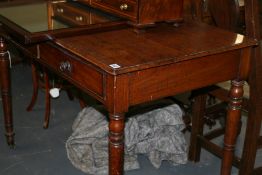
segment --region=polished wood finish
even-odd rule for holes
[[[4,38],[2,37],[0,37],[0,79],[1,91],[3,107],[4,115],[5,129],[6,133],[5,133],[8,145],[12,146],[10,147],[14,146],[14,138],[13,123],[12,104],[11,91],[10,72],[10,66],[11,64],[9,59],[9,55],[10,53],[8,52],[6,42]]]
[[[32,97],[30,102],[26,110],[29,111],[31,111],[32,110],[34,105],[35,105],[37,99],[39,87],[39,79],[36,66],[35,64],[31,64],[32,74],[33,91]]]
[[[199,90],[197,90],[196,92],[195,90],[194,101],[192,108],[192,115],[193,113],[192,122],[193,126],[191,129],[191,133],[189,149],[189,154],[188,156],[189,160],[196,162],[198,162],[200,159],[201,143],[199,138],[198,140],[198,136],[202,136],[203,135],[204,123],[204,118],[206,103],[207,94],[205,90],[202,92]]]
[[[50,42],[43,42],[47,40],[38,40],[39,44],[39,49],[35,48],[35,51],[30,51],[34,60],[57,74],[95,98],[104,104],[109,113],[109,175],[116,175],[123,174],[123,166],[125,114],[129,109],[132,106],[166,97],[187,91],[200,88],[228,80],[233,80],[231,96],[231,106],[228,111],[228,120],[233,122],[227,122],[225,138],[225,146],[223,152],[224,159],[222,160],[221,175],[230,175],[234,149],[240,116],[239,102],[234,100],[242,97],[242,93],[237,93],[242,91],[242,81],[248,79],[249,68],[249,64],[251,57],[251,48],[257,45],[257,41],[244,36],[242,41],[237,40],[237,34],[196,22],[187,22],[178,27],[168,24],[161,24],[147,30],[147,32],[138,34],[133,32],[133,28],[123,23],[95,26],[95,28],[87,28],[88,33],[78,33],[79,36],[60,38],[56,38],[60,35],[60,37],[65,36],[65,33],[60,33],[49,32],[47,36]],[[4,18],[2,22],[5,29],[12,28],[9,40],[27,38],[23,44],[27,44],[34,40],[30,40],[20,28]],[[3,75],[9,76],[9,72],[3,67]],[[6,103],[6,106],[11,109],[10,103]],[[38,33],[39,39],[44,36]]]
[[[90,9],[90,7],[84,6],[82,6],[77,3],[72,3],[64,2],[55,3],[49,2],[48,4],[50,5],[49,10],[50,25],[50,29],[53,29],[52,19],[54,18],[63,22],[68,25],[78,26],[85,25],[86,25],[109,22],[111,18],[100,15],[98,14],[100,13],[92,13],[93,9]]]
[[[45,87],[45,109],[46,107],[45,112],[45,118],[43,126],[43,128],[46,128],[44,129],[48,128],[50,116],[50,109],[51,103],[50,105],[51,101],[49,92],[50,90],[49,77],[47,72],[48,71],[44,70],[44,74],[43,77],[44,75]]]
[[[51,101],[51,97],[49,93],[50,89],[49,77],[47,72],[44,67],[43,70],[43,83],[39,82],[41,81],[39,75],[39,73],[36,67],[36,64],[31,64],[32,70],[33,91],[32,97],[30,102],[27,108],[27,111],[32,111],[33,108],[36,102],[38,94],[38,90],[40,86],[43,86],[45,93],[45,111],[43,128],[46,129],[48,128],[49,124],[50,115]]]
[[[76,25],[80,25],[89,24],[89,12],[86,11],[81,9],[82,8],[74,8],[74,6],[70,5],[67,4],[69,3],[54,3],[53,6],[53,13],[54,11],[53,17],[58,18],[60,18],[66,20],[67,23],[70,23]]]
[[[133,25],[141,27],[143,26],[152,25],[156,22],[164,21],[171,22],[181,22],[183,19],[183,0],[149,0],[151,1],[145,0],[82,0],[78,2],[82,2],[91,6],[111,13],[125,18],[129,20]]]
[[[45,8],[43,10],[47,11],[47,18],[38,19],[43,23],[47,25],[35,31],[31,31],[30,27],[24,23],[20,21],[15,21],[14,15],[9,15],[13,13],[0,13],[0,19],[2,26],[1,26],[8,35],[13,38],[20,43],[29,45],[30,44],[47,41],[57,37],[63,37],[72,36],[76,34],[99,32],[101,31],[119,28],[127,23],[126,21],[114,16],[114,17],[104,13],[100,11],[95,10],[88,7],[85,8],[81,6],[79,8],[74,2],[54,1],[49,0],[40,4]],[[83,9],[85,9],[87,14],[91,17],[89,22],[78,25],[76,25],[80,23],[73,22],[68,20],[66,15],[54,16],[54,8],[54,4],[63,4],[69,9],[68,13],[71,13],[70,17],[73,18],[77,17],[80,19],[78,16],[73,16],[73,13],[80,12],[78,13],[83,13]],[[59,26],[58,24],[58,28],[54,28],[54,21],[59,22],[63,21],[65,25]],[[30,10],[35,10],[30,5],[24,5]],[[4,8],[4,11],[13,10],[10,6],[9,8]]]
[[[69,99],[69,100],[73,100],[75,96],[77,96],[79,101],[80,107],[83,108],[87,106],[86,102],[83,99],[82,95],[80,91],[77,91],[77,94],[73,95],[71,91],[73,87],[73,86],[56,76],[51,73],[43,67],[35,62],[31,63],[32,71],[33,90],[33,94],[32,95],[31,100],[27,108],[27,111],[32,111],[37,99],[39,88],[43,88],[45,92],[45,111],[43,128],[46,129],[49,127],[50,114],[51,106],[51,100],[50,89],[53,88],[57,88],[61,90],[59,91],[65,90]],[[49,82],[52,81],[52,87]],[[50,79],[51,76],[51,80]]]
[[[238,0],[208,0],[208,7],[212,17],[213,17],[216,24],[216,25],[232,31],[236,31],[236,29],[237,29],[240,17],[240,8]]]
[[[229,95],[231,99],[230,103],[229,104],[229,108],[227,116],[227,120],[226,123],[232,123],[231,127],[226,127],[225,135],[224,140],[224,146],[222,160],[222,169],[221,174],[231,174],[231,170],[233,162],[234,152],[234,150],[238,133],[240,124],[241,112],[241,107],[243,95],[243,89],[244,81],[239,81],[235,80],[237,81],[232,81],[232,84],[231,89]],[[243,77],[247,77],[247,75]]]
[[[40,44],[40,57],[37,61],[46,66],[103,103],[109,111],[110,117],[109,130],[110,170],[109,174],[123,174],[123,144],[124,124],[125,114],[130,106],[165,97],[230,79],[236,79],[233,88],[239,91],[238,84],[242,80],[247,78],[248,68],[250,56],[250,46],[256,43],[246,38],[242,43],[234,45],[236,35],[204,24],[190,23],[186,23],[178,28],[167,25],[162,25],[155,28],[149,29],[146,33],[138,35],[134,33],[132,29],[125,29],[98,33],[61,39],[44,44]],[[223,175],[229,175],[231,167],[234,144],[238,130],[238,126],[240,115],[240,109],[236,107],[232,107],[228,113],[229,119],[234,122],[227,122],[227,133],[226,133],[223,165],[222,172]],[[71,71],[60,69],[60,61],[54,61],[54,58],[63,58],[62,60],[71,64]],[[92,76],[80,76],[80,80],[76,78],[82,69],[93,70],[88,75],[98,75],[102,77],[92,78]],[[232,90],[232,99],[234,99],[242,95]],[[111,68],[112,64],[118,65],[119,67]],[[234,100],[232,100],[232,106],[237,105]],[[207,69],[202,69],[204,64]],[[76,71],[75,66],[76,64],[78,68]],[[116,52],[111,52],[112,48]],[[88,78],[88,83],[84,80]],[[223,68],[223,72],[219,71]],[[45,52],[47,50],[52,52]]]
[[[242,33],[244,32],[244,21],[245,15],[243,3],[244,0],[208,0],[202,1],[204,0],[184,0],[188,2],[186,5],[191,8],[191,12],[192,16],[190,17],[196,20],[200,20],[206,23],[219,26],[228,29]]]
[[[260,48],[256,47],[253,51],[254,58],[251,63],[251,70],[249,78],[250,90],[249,108],[248,123],[249,123],[246,130],[246,134],[250,137],[246,137],[245,140],[242,157],[246,157],[241,162],[240,171],[239,175],[251,175],[254,167],[256,154],[259,142],[262,117],[262,93],[262,61],[261,57]],[[261,35],[259,28],[259,6],[257,0],[251,0],[249,1],[245,0],[245,13],[246,35],[255,39],[259,40]],[[255,143],[251,145],[250,143]],[[256,142],[252,142],[255,140]]]
[[[49,65],[54,69],[61,72],[64,76],[66,76],[72,80],[78,82],[81,86],[85,86],[89,87],[89,91],[93,94],[102,99],[105,98],[104,92],[105,90],[103,85],[105,81],[104,78],[104,74],[95,67],[79,61],[74,59],[74,56],[70,54],[68,55],[63,54],[60,50],[60,53],[56,47],[51,47],[47,44],[41,44],[40,47],[41,60]],[[48,51],[53,54],[51,55],[46,52],[46,50],[50,50]],[[56,55],[56,59],[55,60],[53,56],[52,55]],[[101,84],[95,83],[97,81],[101,82]],[[93,75],[91,76],[85,76],[87,75]],[[81,67],[81,69],[77,68]],[[82,78],[85,77],[84,79]]]
[[[4,36],[26,55],[30,58],[32,57],[30,46],[31,46],[36,50],[32,44],[52,39],[55,37],[63,37],[77,34],[85,33],[89,33],[100,32],[104,30],[112,30],[118,28],[126,27],[125,21],[120,21],[119,18],[110,16],[107,14],[73,2],[59,1],[37,1],[47,12],[48,19],[44,20],[40,18],[40,23],[47,23],[48,31],[45,31],[45,29],[31,33],[29,29],[23,26],[18,25],[20,24],[24,25],[18,21],[18,24],[7,18],[9,15],[5,16],[0,16],[0,20],[3,25],[0,27],[8,34]],[[32,110],[37,98],[37,95],[39,86],[44,87],[49,87],[49,82],[44,80],[43,83],[39,83],[39,78],[34,61],[31,61],[32,65],[33,83],[33,93],[31,101],[27,109],[28,111]],[[44,128],[48,127],[50,112],[50,107],[51,97],[49,94],[49,90],[46,90],[45,99],[46,108],[45,113]],[[57,21],[63,22],[64,25],[68,25],[68,27],[55,30],[55,26],[54,26]],[[80,104],[83,108],[86,104],[83,99],[79,98]],[[88,19],[81,23],[81,17],[85,15]],[[24,3],[18,5],[23,5],[22,7],[33,8],[29,5]],[[48,75],[45,71],[45,77],[44,79],[48,79]],[[69,90],[67,90],[67,94],[71,97]],[[30,45],[25,48],[23,44]],[[36,57],[40,56],[36,52],[35,53]],[[59,12],[65,12],[60,14]],[[11,14],[11,19],[13,17]],[[76,26],[72,27],[69,26]]]
[[[228,139],[231,137],[236,138],[239,133],[241,125],[240,118],[241,114],[241,110],[243,97],[243,86],[244,82],[238,81],[232,81],[231,89],[229,94],[230,102],[228,108],[233,109],[227,115],[227,119],[226,123],[234,123],[234,128],[228,128],[216,129],[210,132],[203,134],[204,121],[204,117],[203,117],[205,113],[207,92],[206,88],[201,89],[196,91],[195,94],[196,96],[194,100],[195,102],[193,106],[192,129],[190,144],[189,155],[189,159],[198,162],[200,159],[200,154],[201,148],[204,148],[215,155],[222,158],[222,167],[232,165],[240,167],[241,163],[241,158],[234,155],[234,148],[236,142],[231,143]],[[221,135],[221,131],[226,135],[230,135],[230,137],[224,137],[224,149],[218,146],[214,143],[209,140]],[[221,168],[226,171],[220,173],[231,174],[228,170],[232,167]],[[232,115],[235,117],[230,118],[228,117]],[[226,157],[226,152],[228,153]]]
[[[261,81],[262,75],[261,68],[262,62],[259,47],[255,47],[252,51],[253,58],[251,64],[251,73],[248,80],[250,88],[250,100],[244,99],[244,108],[253,111],[249,113],[247,123],[247,127],[245,137],[245,143],[243,149],[242,156],[240,157],[234,156],[233,163],[235,166],[239,168],[239,175],[245,175],[260,174],[262,173],[261,168],[255,169],[254,168],[255,161],[257,149],[260,148],[261,142],[261,136],[259,136],[261,125],[262,118],[261,113],[261,87],[262,89]],[[192,122],[192,128],[193,128],[191,141],[189,158],[194,161],[199,161],[201,147],[205,148],[214,154],[222,158],[223,158],[223,153],[221,148],[214,144],[208,141],[211,134],[203,135],[203,122],[201,123],[204,114],[203,110],[195,115],[194,116]],[[236,1],[221,0],[217,1],[210,0],[210,10],[214,16],[214,18],[217,22],[218,25],[231,30],[237,30],[237,25],[239,17],[239,7]],[[255,0],[250,1],[245,1],[245,15],[246,34],[258,40],[260,39],[259,27],[258,6],[258,2]],[[217,89],[208,92],[221,100],[228,101],[229,99],[226,94],[225,90]],[[203,94],[196,98],[199,103],[204,103],[205,99]],[[227,8],[228,12],[219,14],[219,12],[225,11]],[[216,4],[217,3],[223,4],[223,6]],[[226,15],[227,17],[223,16]]]

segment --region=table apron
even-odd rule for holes
[[[105,104],[114,102],[114,100],[107,96],[107,92],[114,93],[111,89],[115,87],[114,83],[108,83],[115,78],[126,79],[125,82],[128,81],[126,89],[127,89],[127,102],[124,103],[126,107],[150,101],[188,91],[221,82],[234,79],[238,77],[240,69],[242,49],[225,52],[221,54],[217,54],[181,61],[175,62],[171,64],[158,66],[129,73],[117,75],[111,75],[100,69],[90,64],[85,63],[79,58],[58,48],[45,44],[41,44],[40,47],[41,57],[36,61],[40,62],[69,81],[95,98]],[[61,63],[68,61],[73,68],[69,71],[61,71]]]
[[[130,79],[129,98],[129,105],[133,105],[169,96],[195,89],[207,86],[216,83],[234,79],[238,76],[241,58],[241,50],[234,50],[222,54],[218,54],[194,59],[157,67],[144,70],[138,71],[130,75]]]

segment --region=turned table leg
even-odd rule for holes
[[[226,122],[226,128],[224,141],[224,145],[222,162],[221,171],[221,175],[231,175],[231,171],[234,153],[236,140],[237,139],[238,131],[240,126],[241,112],[241,108],[243,93],[243,89],[244,81],[238,81],[234,80],[231,84],[231,88],[229,93],[230,99],[231,99],[229,104]]]
[[[7,47],[5,41],[3,37],[0,37],[0,80],[2,99],[3,106],[4,118],[5,126],[7,142],[9,146],[14,146],[14,141],[13,122],[12,109],[11,90],[10,71],[10,63],[9,56],[7,51]]]
[[[123,175],[124,153],[124,115],[122,114],[118,115],[110,114],[109,131],[109,175]]]

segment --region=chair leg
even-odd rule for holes
[[[251,99],[252,97],[250,99],[250,104],[249,102],[250,108],[252,105],[253,110],[249,110],[249,113],[247,121],[247,127],[246,132],[245,141],[243,149],[244,150],[242,154],[241,162],[239,170],[239,175],[253,175],[253,171],[256,157],[257,150],[259,145],[259,141],[261,125],[262,117],[261,113],[257,113],[258,110],[255,108],[261,108],[261,106],[255,106],[256,103],[252,103]],[[261,169],[260,170],[262,173]]]
[[[69,100],[73,101],[74,100],[74,96],[70,90],[71,89],[66,89],[67,97],[68,95]]]
[[[88,106],[87,105],[82,99],[79,99],[79,103],[81,108],[82,109]]]
[[[190,141],[189,154],[188,156],[191,161],[197,162],[200,160],[201,148],[201,144],[198,138],[199,135],[203,135],[204,118],[206,103],[207,94],[205,93],[203,94],[202,94],[195,96],[192,111],[192,120],[191,137]]]
[[[32,109],[34,106],[36,102],[38,94],[39,84],[39,79],[38,74],[36,68],[36,67],[33,63],[31,64],[32,74],[33,88],[33,92],[32,97],[30,103],[26,109],[28,111],[32,111]]]
[[[253,172],[252,175],[261,175],[262,173],[262,167],[258,167],[260,168],[256,168]]]
[[[78,95],[79,103],[82,110],[83,108],[87,107],[87,103],[85,101],[82,97],[82,95],[83,95],[81,91],[78,91]]]
[[[87,105],[85,101],[82,96],[83,96],[82,92],[79,90],[78,89],[77,94],[78,98],[77,96],[81,109],[82,109],[86,107],[87,107]],[[70,101],[74,100],[74,96],[71,90],[69,89],[71,88],[67,89],[66,90],[67,95],[69,99],[70,100],[72,100]]]
[[[51,98],[49,93],[50,89],[50,87],[49,78],[47,73],[44,69],[44,73],[45,89],[45,115],[43,128],[46,129],[47,129],[49,125],[50,113],[50,106]]]

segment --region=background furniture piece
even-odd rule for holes
[[[49,9],[50,5],[49,3],[59,3],[59,1],[44,1],[39,3],[33,4],[27,4],[20,6],[2,7],[0,10],[1,35],[2,37],[1,42],[7,40],[26,56],[24,57],[34,60],[38,60],[32,55],[31,50],[38,47],[36,43],[43,42],[54,38],[51,37],[68,36],[73,35],[76,33],[88,33],[96,31],[111,30],[121,25],[126,22],[120,21],[120,19],[98,11],[89,9],[90,13],[94,13],[108,19],[101,22],[99,19],[97,24],[93,23],[92,25],[80,26],[73,26],[64,24],[54,18],[49,18],[51,17]],[[10,87],[11,86],[10,79],[10,72],[9,67],[5,67],[1,69],[1,77],[3,93],[3,105],[4,111],[5,123],[7,142],[10,146],[14,145],[14,135],[12,121],[12,107]],[[4,57],[2,66],[9,66],[9,59],[8,52],[2,52],[2,56]],[[32,11],[32,9],[37,13],[33,15],[28,13],[24,13],[24,11]],[[6,49],[6,45],[2,45],[2,49]],[[50,30],[50,24],[52,24],[52,30]],[[13,11],[16,11],[16,14],[14,15]],[[38,57],[39,53],[35,55]]]
[[[120,0],[122,1],[116,0],[79,0],[79,2],[87,4],[91,6],[102,10],[122,17],[127,19],[134,25],[138,27],[150,25],[154,25],[155,22],[167,21],[170,22],[181,22],[183,19],[183,0],[161,0],[163,1],[155,0],[149,0],[151,1],[143,0]]]
[[[244,30],[240,27],[243,27],[245,18],[244,15],[244,0],[231,0],[223,2],[224,1],[218,1],[216,2],[212,0],[185,0],[186,5],[188,9],[191,9],[188,13],[191,19],[198,20],[209,24],[216,25],[221,27],[224,26],[224,28],[229,29],[229,28],[233,31],[243,32]],[[219,8],[222,7],[226,7],[222,9]],[[225,3],[227,4],[222,4]]]
[[[220,27],[236,32],[241,32],[241,28],[244,24],[244,5],[243,0],[240,0],[242,2],[239,2],[239,0],[218,0],[219,1],[209,0],[207,2],[207,7],[209,10],[211,16],[214,20],[216,26]]]
[[[261,125],[261,113],[259,113],[254,117],[252,112],[248,114],[247,127],[245,138],[245,144],[243,150],[242,157],[234,157],[234,165],[238,167],[240,175],[261,174],[261,168],[253,170],[255,161],[256,153],[257,149],[261,147],[261,137],[259,136]],[[223,157],[222,149],[219,149],[219,147],[212,143],[208,141],[224,132],[224,128],[221,130],[215,130],[210,133],[203,135],[203,119],[204,109],[195,116],[193,116],[192,127],[192,137],[190,147],[190,151],[189,158],[194,161],[198,161],[200,157],[200,151],[201,147],[205,148],[219,157]],[[230,30],[236,30],[238,25],[239,13],[239,5],[235,1],[223,0],[217,1],[209,0],[210,5],[210,9],[209,9],[215,20],[217,25]],[[244,107],[245,109],[249,108],[249,110],[254,107],[259,111],[261,107],[250,105],[261,103],[261,92],[256,91],[261,88],[260,84],[259,79],[253,79],[256,78],[261,77],[261,72],[256,68],[261,66],[261,60],[259,48],[258,46],[254,51],[254,56],[256,60],[251,67],[252,76],[255,76],[249,78],[249,83],[251,87],[250,94],[253,96],[251,100],[244,99]],[[259,40],[259,29],[258,6],[258,2],[256,1],[249,2],[245,2],[245,10],[246,18],[245,22],[246,28],[246,34],[255,38]],[[213,96],[223,101],[228,101],[227,91],[216,86],[215,90],[209,91]],[[206,95],[200,95],[196,100],[202,108],[205,108],[205,99]],[[225,18],[224,14],[225,15],[230,17]],[[252,24],[248,21],[253,21]],[[253,102],[255,99],[256,103]]]
[[[110,19],[98,13],[93,13],[93,10],[82,5],[77,3],[67,3],[66,1],[62,1],[58,3],[47,2],[47,9],[48,29],[51,30],[57,27],[55,25],[62,25],[55,22],[60,22],[64,25],[73,26],[78,26],[89,25],[106,22]],[[32,70],[33,90],[32,98],[27,108],[27,111],[31,111],[36,103],[39,88],[44,88],[45,92],[45,111],[43,128],[48,128],[49,124],[50,117],[51,103],[51,96],[49,92],[53,88],[57,88],[62,89],[66,91],[70,100],[73,100],[74,96],[71,91],[73,86],[49,72],[45,68],[33,61],[31,63]],[[81,108],[87,106],[83,99],[81,91],[74,94],[77,95]],[[42,14],[41,15],[45,16],[46,12]],[[50,80],[53,83],[50,86]]]
[[[65,1],[61,1],[63,2],[55,3],[48,3],[48,10],[49,28],[52,29],[54,28],[54,19],[58,20],[67,25],[73,26],[88,25],[89,25],[106,22],[110,20],[110,18],[114,18],[115,17],[110,17],[110,15],[105,15],[104,13],[97,11],[94,13],[95,10],[87,6],[80,3],[73,2],[69,3]]]
[[[45,111],[44,122],[43,126],[45,129],[48,128],[50,116],[50,106],[51,108],[50,101],[50,96],[49,92],[50,90],[49,77],[47,73],[48,72],[44,70],[42,76],[43,76],[42,79],[43,83],[40,82],[39,73],[40,75],[39,70],[38,71],[35,64],[31,64],[32,72],[33,90],[33,92],[31,100],[27,108],[25,109],[28,111],[32,111],[33,108],[36,102],[38,94],[38,89],[42,87],[44,88],[45,92]]]
[[[81,109],[82,108],[86,107],[86,102],[82,99],[85,99],[81,96],[84,95],[78,90],[77,89],[75,93],[72,93],[74,88],[69,83],[50,72],[44,67],[40,65],[35,62],[36,63],[31,63],[32,73],[33,91],[30,103],[29,104],[26,109],[28,111],[32,111],[35,104],[37,100],[38,93],[40,88],[44,89],[45,93],[45,110],[43,128],[46,129],[49,127],[50,116],[51,106],[51,95],[51,90],[55,88],[58,90],[58,96],[57,96],[53,98],[57,98],[59,95],[59,91],[65,90],[68,96],[69,100],[73,100],[75,96],[77,98],[78,98]]]

